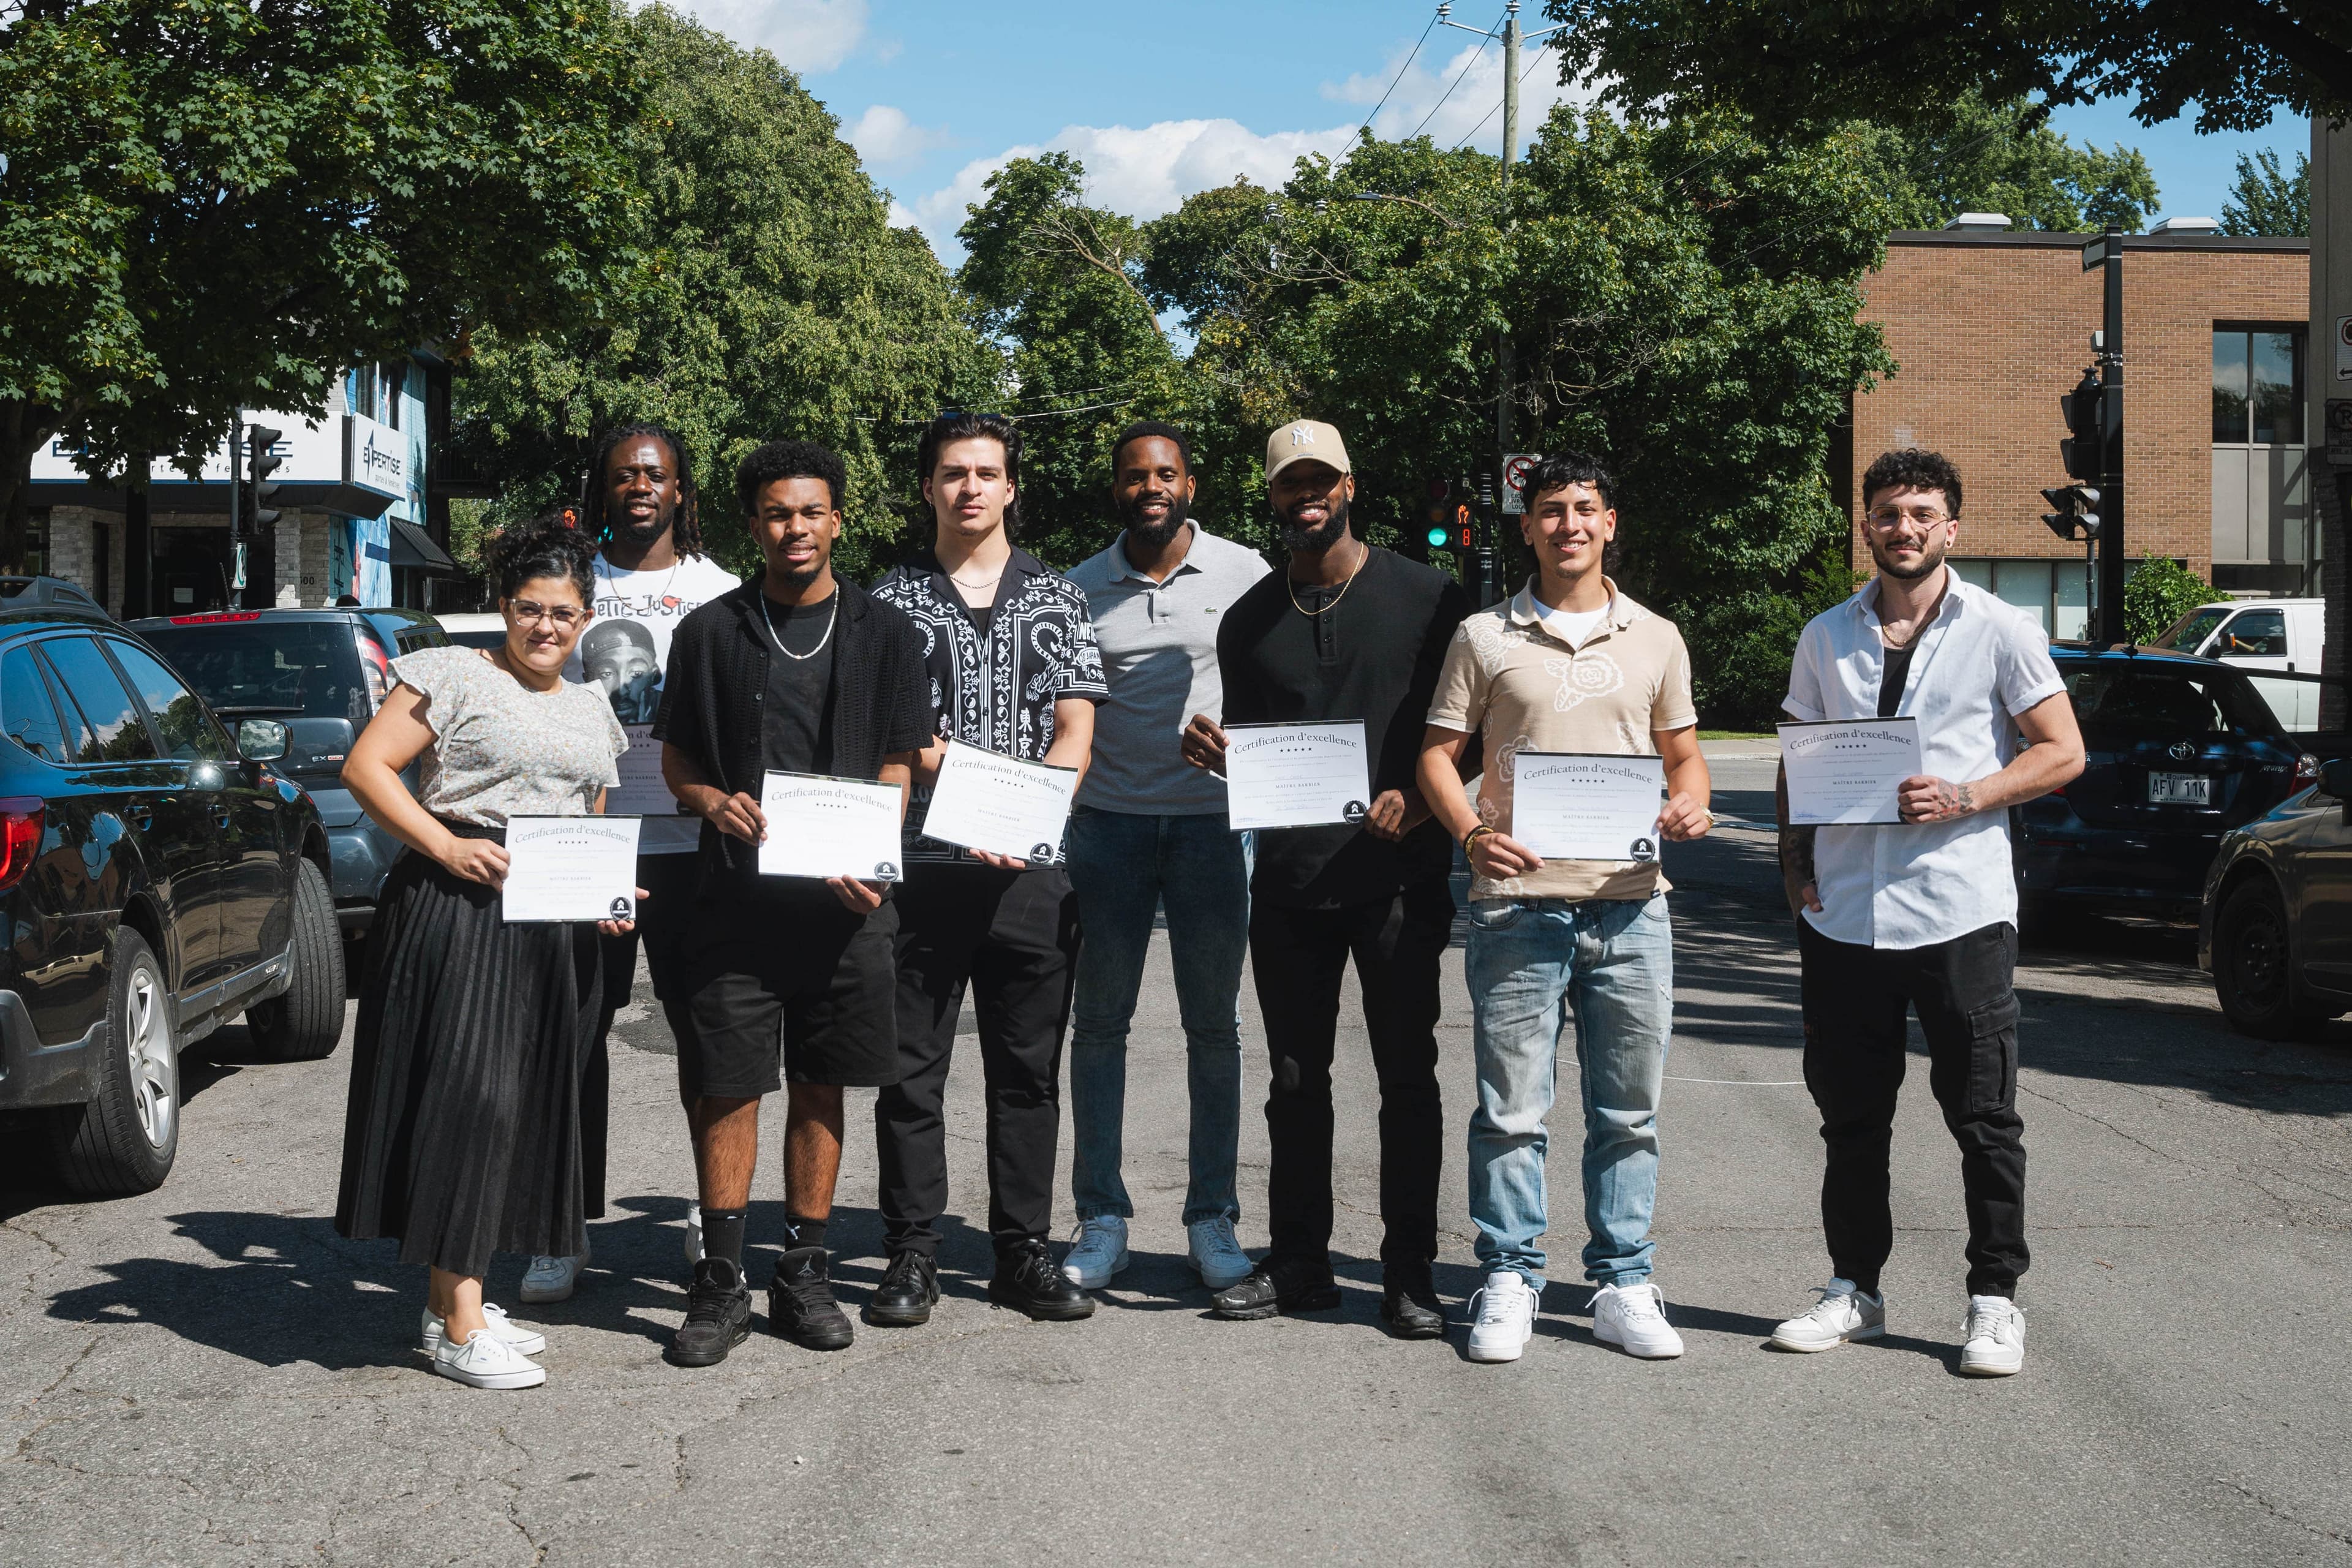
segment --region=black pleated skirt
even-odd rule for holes
[[[497,890],[453,875],[425,856],[407,850],[390,870],[366,949],[335,1223],[346,1238],[398,1237],[401,1259],[468,1276],[485,1276],[495,1252],[572,1256],[585,1251],[579,1094],[583,1055],[593,1042],[600,999],[597,934],[593,923],[506,923]],[[450,823],[460,835],[504,839],[502,831]]]

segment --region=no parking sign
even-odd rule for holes
[[[1524,485],[1541,458],[1541,454],[1507,454],[1504,468],[1504,481],[1502,489],[1502,511],[1507,515],[1522,514],[1527,510]]]

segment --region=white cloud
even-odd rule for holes
[[[867,20],[868,0],[683,0],[684,5],[704,24],[742,45],[766,48],[793,68],[808,74],[828,71],[842,64],[864,36]]]
[[[893,196],[888,202],[887,222],[893,228],[914,228],[919,231],[923,226],[918,216]]]
[[[877,104],[868,107],[845,132],[845,139],[856,148],[864,161],[872,166],[908,163],[928,151],[948,143],[952,139],[944,129],[916,126],[902,110],[891,105]]]
[[[1354,74],[1341,83],[1323,85],[1325,99],[1369,106],[1391,93],[1373,121],[1374,132],[1384,139],[1398,140],[1418,133],[1431,136],[1440,147],[1450,147],[1470,136],[1469,144],[1494,154],[1500,151],[1504,81],[1503,51],[1498,43],[1480,47],[1474,41],[1443,62],[1417,59],[1400,79],[1396,75],[1407,51],[1400,48],[1377,74]],[[1520,150],[1522,153],[1556,103],[1565,100],[1583,106],[1596,96],[1590,84],[1560,85],[1557,56],[1534,45],[1522,50],[1519,121]]]

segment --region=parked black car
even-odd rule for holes
[[[2022,927],[2046,929],[2069,910],[2103,909],[2186,920],[2194,917],[2223,834],[2255,820],[2317,779],[2319,763],[2298,748],[2243,673],[2216,661],[2145,648],[2107,650],[2057,644],[2052,651],[2082,726],[2087,756],[2084,773],[2061,790],[2015,807],[2012,840]]]
[[[233,721],[260,717],[286,723],[289,750],[278,767],[313,796],[330,839],[333,900],[346,934],[357,935],[371,922],[384,878],[402,846],[369,818],[340,780],[340,770],[356,738],[390,689],[390,659],[449,641],[437,620],[421,612],[389,607],[215,612],[134,621],[129,626],[154,646],[218,714]]]
[[[2199,963],[2213,975],[2219,1003],[2233,1026],[2249,1035],[2273,1040],[2306,1037],[2326,1019],[2352,1010],[2352,758],[2324,763],[2319,784],[2226,837],[2207,879],[2200,916]]]
[[[327,879],[328,838],[310,797],[269,765],[287,742],[283,725],[257,720],[233,737],[163,659],[64,584],[7,595],[0,584],[0,915],[12,940],[0,957],[0,1109],[43,1130],[66,1184],[89,1194],[144,1191],[161,1184],[174,1161],[179,1135],[179,1052],[243,1012],[257,1049],[277,1059],[315,1059],[333,1052],[343,1021],[344,975]]]

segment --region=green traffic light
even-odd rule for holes
[[[1449,529],[1442,526],[1429,528],[1426,533],[1427,543],[1433,548],[1444,548],[1448,542],[1451,536]]]

